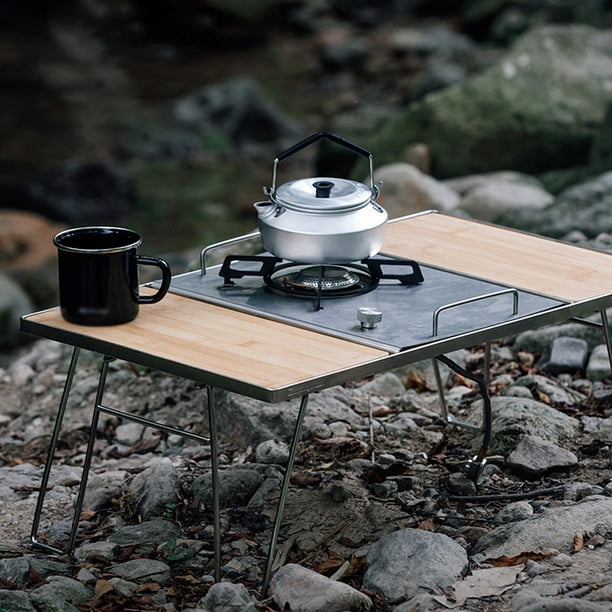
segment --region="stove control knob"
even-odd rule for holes
[[[360,307],[357,312],[357,317],[358,321],[360,321],[362,329],[371,329],[375,328],[378,323],[382,320],[382,312],[378,309],[367,307]]]

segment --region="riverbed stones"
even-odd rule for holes
[[[490,449],[492,453],[508,454],[514,449],[523,435],[537,435],[543,439],[556,443],[573,437],[579,430],[580,425],[579,421],[535,399],[508,396],[504,397],[493,397],[491,402],[492,412],[492,441]],[[480,400],[474,403],[474,410],[481,411]]]
[[[309,569],[296,564],[287,564],[277,571],[270,583],[270,591],[276,603],[281,610],[289,609],[301,612],[320,612],[324,610],[328,612],[366,612],[372,608],[372,601],[368,596],[342,582],[335,581]]]
[[[594,347],[589,357],[586,369],[586,375],[589,380],[598,381],[610,376],[611,372],[610,363],[610,359],[607,347],[605,344],[601,344]]]
[[[532,435],[525,435],[520,440],[516,447],[508,457],[506,463],[507,467],[533,479],[542,473],[553,470],[566,469],[573,467],[578,463],[578,459],[574,453],[538,436]]]
[[[134,559],[112,566],[109,571],[113,574],[125,580],[141,583],[154,581],[163,583],[169,579],[171,574],[171,569],[165,562],[152,559],[141,558]]]
[[[87,587],[77,580],[64,576],[51,576],[47,578],[47,583],[40,586],[31,591],[30,596],[32,603],[40,609],[50,612],[78,612],[78,608],[74,604],[79,604],[83,603],[91,598],[93,594],[92,590]]]
[[[157,518],[134,525],[128,525],[121,527],[108,537],[108,541],[124,546],[133,544],[155,546],[162,544],[168,540],[180,537],[181,531],[179,527],[170,521]]]
[[[552,374],[571,373],[582,372],[585,367],[589,353],[588,348],[588,344],[584,339],[565,336],[560,336],[554,339],[550,347],[550,353],[544,360],[541,369]]]
[[[20,285],[4,274],[0,274],[0,349],[7,349],[14,348],[24,342],[24,338],[20,332],[20,318],[22,314],[33,311],[33,306],[30,298]]]
[[[136,506],[141,516],[146,519],[161,516],[178,502],[179,475],[169,458],[163,457],[154,459],[149,467],[134,478],[128,487],[136,502]]]
[[[230,469],[222,470],[219,474],[219,502],[222,507],[233,507],[247,504],[264,480],[263,476],[258,470],[245,467],[236,467]],[[196,498],[207,504],[211,504],[213,500],[212,491],[212,474],[208,473],[197,477],[192,484],[192,489]]]
[[[468,568],[468,559],[465,549],[446,535],[408,528],[391,532],[376,542],[369,550],[366,560],[367,568],[364,578],[364,586],[380,594],[388,601],[396,604],[413,597],[424,591],[442,588],[452,585]]]
[[[567,506],[552,507],[525,520],[511,523],[497,527],[478,541],[474,550],[484,558],[510,557],[525,552],[552,549],[562,552],[570,552],[574,536],[578,533],[589,532],[602,529],[607,530],[612,529],[612,497],[590,496],[577,503]]]
[[[257,612],[258,608],[258,603],[249,593],[244,585],[227,582],[220,582],[212,585],[204,598],[203,597],[197,605],[207,612],[214,612],[218,610],[240,610],[240,612]]]
[[[545,207],[553,203],[554,197],[542,187],[530,181],[522,183],[517,180],[506,181],[493,179],[484,182],[468,192],[460,201],[458,208],[472,217],[477,219],[495,222],[504,213],[510,211],[514,214],[518,210],[526,209],[531,212]]]
[[[374,174],[375,182],[382,181],[384,186],[378,199],[379,204],[384,207],[392,219],[416,212],[435,209],[447,212],[453,211],[459,203],[459,196],[453,189],[429,175],[424,173],[412,164],[400,162],[379,167]]]
[[[404,110],[397,118],[391,118],[372,140],[370,147],[379,164],[396,161],[408,140],[425,142],[431,147],[434,173],[439,177],[444,178],[497,169],[510,169],[533,173],[585,163],[597,123],[602,121],[612,94],[605,89],[612,78],[612,67],[609,42],[612,32],[575,24],[570,26],[548,25],[532,29],[517,40],[502,61],[484,72],[457,85],[432,93]],[[490,159],[494,149],[495,160]]]

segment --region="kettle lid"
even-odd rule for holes
[[[368,204],[373,197],[373,193],[365,184],[348,179],[323,177],[313,177],[300,179],[280,185],[275,192],[270,194],[274,202],[288,209],[302,212],[315,213],[328,213],[347,212],[358,209]]]

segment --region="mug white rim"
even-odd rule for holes
[[[138,247],[143,242],[141,237],[136,231],[127,228],[112,226],[94,225],[71,228],[67,229],[60,232],[54,236],[53,241],[58,249],[66,252],[92,254],[109,254],[119,252],[124,252]],[[136,238],[133,242],[120,246],[105,248],[85,248],[66,245],[61,243],[61,239],[68,235],[86,231],[89,230],[101,230],[130,233]]]

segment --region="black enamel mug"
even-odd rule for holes
[[[142,241],[140,235],[132,230],[114,227],[93,226],[69,229],[57,234],[53,241],[58,249],[58,273],[61,314],[67,321],[85,325],[113,325],[131,321],[137,316],[140,304],[150,304],[160,301],[168,291],[171,279],[171,272],[168,263],[164,259],[138,255],[138,248]],[[139,265],[150,265],[160,268],[162,276],[161,285],[157,292],[151,295],[139,295]]]

